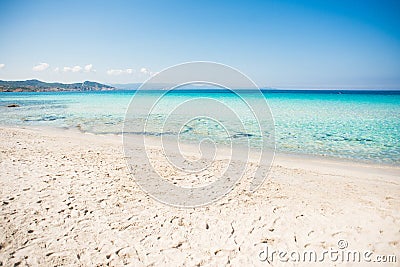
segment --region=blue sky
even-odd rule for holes
[[[88,80],[110,83],[131,83],[144,81],[150,75],[172,65],[189,61],[214,61],[233,66],[251,77],[258,85],[282,88],[400,88],[400,6],[400,1],[279,1],[121,1],[1,1],[0,3],[0,80],[18,80],[35,78],[46,81],[78,82]]]

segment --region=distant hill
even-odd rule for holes
[[[82,83],[62,84],[64,83],[48,83],[37,80],[33,80],[19,81],[4,81],[0,80],[0,92],[38,92],[61,91],[96,91],[111,90],[115,89],[114,87],[96,82],[86,81]]]

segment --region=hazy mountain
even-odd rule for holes
[[[136,90],[140,88],[143,84],[143,87],[140,89],[147,90],[166,90],[172,88],[176,88],[176,90],[205,90],[209,89],[214,90],[220,90],[224,88],[209,84],[203,84],[199,83],[189,84],[177,87],[176,86],[176,84],[168,83],[144,83],[146,84],[140,83],[130,83],[128,84],[110,84],[117,89],[124,90]]]
[[[117,89],[124,90],[136,90],[143,84],[141,83],[131,83],[127,84],[111,84],[111,86]]]

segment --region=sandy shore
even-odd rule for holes
[[[187,209],[181,209],[161,204],[145,194],[130,177],[123,157],[121,136],[98,136],[70,131],[28,129],[0,127],[0,203],[1,207],[0,260],[2,266],[49,266],[62,265],[85,266],[120,266],[199,265],[268,266],[268,262],[259,260],[260,251],[268,244],[269,249],[293,251],[338,249],[338,240],[344,240],[348,245],[348,249],[373,252],[372,260],[375,255],[397,255],[397,265],[400,261],[400,168],[316,158],[303,159],[296,157],[277,155],[268,179],[256,193],[250,195],[240,185],[226,197],[206,207]],[[279,266],[284,264],[275,258],[270,264]],[[340,265],[327,260],[324,265]]]

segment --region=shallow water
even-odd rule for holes
[[[348,94],[305,92],[268,92],[263,94],[272,112],[275,125],[275,138],[277,151],[317,155],[322,155],[381,163],[400,164],[400,93],[352,93]],[[260,133],[256,122],[251,116],[247,107],[233,94],[225,92],[185,91],[177,91],[166,96],[155,107],[150,116],[140,103],[154,100],[154,91],[142,94],[134,109],[134,114],[128,114],[129,123],[138,127],[129,127],[129,134],[144,134],[159,136],[178,136],[184,141],[196,141],[209,137],[221,143],[229,143],[229,137],[245,144],[250,140],[251,144],[257,146],[260,141],[260,134],[273,136],[273,128],[265,129]],[[72,128],[77,127],[83,131],[95,133],[122,133],[126,110],[135,91],[108,91],[102,92],[16,93],[0,93],[0,125],[41,125]],[[189,121],[184,121],[196,107],[195,102],[187,104],[192,108],[183,107],[169,116],[171,109],[193,99],[210,99],[218,101],[229,107],[226,112],[217,112],[216,120],[200,118]],[[254,106],[265,100],[250,91],[246,96]],[[241,119],[236,120],[229,110],[236,112]],[[141,126],[146,118],[148,123],[145,132]],[[9,108],[7,104],[17,104],[21,107]],[[268,109],[262,119],[268,120]],[[207,107],[212,110],[212,103]]]

